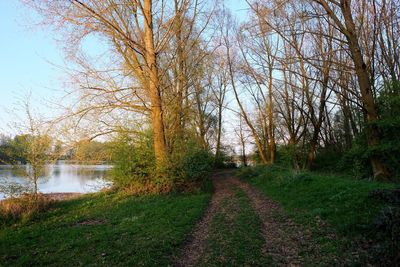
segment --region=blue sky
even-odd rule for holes
[[[31,11],[15,0],[0,1],[0,34],[1,38],[0,45],[0,132],[11,132],[7,125],[15,119],[13,110],[18,106],[17,102],[31,92],[33,96],[32,102],[42,112],[47,113],[53,112],[42,104],[49,100],[55,98],[61,94],[63,74],[61,69],[52,64],[63,65],[63,59],[61,51],[51,36],[51,32],[29,24],[29,20],[25,15]]]
[[[57,99],[63,95],[63,81],[66,78],[61,67],[56,66],[64,66],[63,55],[61,49],[53,38],[53,33],[47,28],[43,28],[30,24],[31,19],[34,18],[32,11],[25,7],[18,0],[0,0],[0,65],[0,133],[8,133],[12,132],[8,125],[14,121],[18,100],[22,98],[31,92],[33,96],[32,103],[36,109],[45,115],[52,115],[55,111],[47,107],[46,102]],[[246,12],[247,5],[245,0],[230,0],[226,3],[232,10],[234,14],[243,16]]]

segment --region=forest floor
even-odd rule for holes
[[[339,263],[334,254],[321,255],[318,244],[311,236],[311,231],[294,222],[289,218],[278,204],[265,196],[261,191],[234,176],[233,171],[222,171],[213,176],[214,192],[210,204],[203,217],[194,230],[191,237],[183,248],[179,257],[175,261],[175,266],[291,266],[320,265],[324,263]]]

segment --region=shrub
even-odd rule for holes
[[[174,149],[175,152],[171,154],[167,168],[167,173],[169,177],[173,179],[176,190],[183,191],[191,190],[209,178],[214,164],[214,158],[211,153],[203,148],[193,140],[189,140],[179,145],[179,149]]]
[[[335,149],[326,148],[322,148],[318,150],[318,151],[312,165],[312,170],[330,171],[334,171],[337,170],[339,161],[338,159],[340,159],[343,157],[343,153],[333,150]]]
[[[121,189],[141,187],[146,184],[149,184],[150,180],[155,174],[155,159],[152,147],[152,141],[149,134],[145,134],[139,138],[135,139],[126,134],[120,134],[113,142],[113,147],[112,158],[114,165],[112,172],[112,179],[115,188]]]
[[[214,167],[220,169],[225,169],[236,168],[237,166],[235,162],[233,157],[229,155],[227,151],[229,147],[222,147],[222,148],[219,154],[214,156]]]
[[[288,144],[290,145],[282,146],[277,146],[276,157],[276,163],[283,166],[289,167],[293,167],[297,169],[301,166],[304,160],[304,151],[302,151],[302,147],[300,145]]]
[[[184,156],[182,160],[182,164],[183,176],[185,180],[194,181],[199,181],[209,176],[212,169],[213,159],[212,155],[207,151],[198,147],[189,147]]]
[[[126,134],[120,134],[113,143],[114,150],[113,157],[114,167],[112,171],[112,177],[115,189],[122,190],[135,194],[158,193],[164,193],[169,192],[174,189],[186,191],[196,187],[209,177],[214,163],[214,159],[210,152],[204,149],[194,141],[190,140],[183,140],[174,144],[173,152],[170,155],[168,160],[163,167],[156,167],[154,154],[151,136],[149,132],[138,138],[134,139]]]
[[[291,168],[283,165],[273,164],[270,165],[256,165],[256,166],[240,168],[236,174],[240,177],[246,179],[250,179],[254,178],[268,181],[276,183],[280,183],[287,178],[292,176],[299,172]]]
[[[398,137],[400,130],[400,81],[394,81],[387,84],[377,99],[378,113],[380,118],[375,125],[379,130],[381,137],[381,142],[378,147],[373,148],[368,152],[373,155],[377,155],[383,159],[388,169],[392,176],[392,181],[400,177],[400,141]]]
[[[239,168],[236,173],[239,176],[245,179],[248,179],[253,177],[257,177],[263,173],[266,167],[261,165],[256,165],[252,167],[246,166],[248,167],[245,167]]]

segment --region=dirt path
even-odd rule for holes
[[[214,193],[210,202],[210,204],[201,220],[196,226],[193,233],[191,238],[184,248],[183,250],[182,257],[176,260],[175,266],[196,266],[196,264],[204,253],[205,249],[206,241],[209,237],[210,227],[212,220],[217,213],[221,210],[222,206],[222,201],[227,198],[233,198],[233,192],[228,184],[232,184],[234,179],[236,178],[230,177],[230,173],[222,172],[214,175],[213,178]]]
[[[249,200],[251,206],[257,214],[261,221],[261,232],[265,242],[261,253],[266,257],[272,258],[274,265],[281,266],[300,266],[304,265],[304,259],[300,256],[300,252],[314,254],[316,253],[314,246],[310,245],[310,234],[285,216],[280,207],[274,202],[267,198],[255,188],[233,176],[233,172],[225,171],[217,173],[213,176],[214,192],[209,206],[200,222],[196,226],[191,237],[183,249],[180,258],[176,259],[175,266],[197,266],[203,257],[206,257],[207,241],[211,238],[210,233],[210,229],[213,219],[223,208],[223,202],[229,201],[233,205],[237,205],[235,198],[234,189],[238,188],[244,192]]]
[[[302,229],[284,214],[280,206],[273,201],[265,197],[261,192],[250,185],[239,180],[238,178],[233,181],[246,193],[250,200],[253,207],[261,219],[263,226],[261,230],[265,240],[264,248],[263,249],[266,254],[271,255],[275,263],[282,266],[302,266],[304,262],[303,257],[299,255],[300,249],[304,251],[312,252],[313,247],[310,243],[310,234]]]

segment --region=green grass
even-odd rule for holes
[[[323,252],[333,252],[340,255],[353,240],[373,234],[372,222],[380,213],[385,204],[368,196],[371,190],[396,187],[392,184],[378,183],[352,179],[348,177],[307,172],[300,172],[274,165],[275,166],[261,166],[245,168],[238,171],[238,175],[243,179],[261,190],[269,197],[280,203],[288,214],[298,222],[314,230],[314,238],[318,240]],[[326,238],[325,234],[331,231],[335,232],[339,238],[335,239]]]
[[[224,199],[221,210],[216,214],[211,223],[209,239],[206,242],[206,250],[198,266],[271,266],[272,259],[262,254],[262,247],[265,242],[261,232],[261,221],[251,206],[248,198],[242,190],[234,188],[235,195],[230,199]]]
[[[171,256],[176,252],[201,216],[209,201],[210,193],[187,194],[187,195],[176,194],[160,196],[129,197],[116,194],[96,194],[73,200],[57,203],[48,211],[37,215],[30,222],[0,228],[0,266],[7,266],[165,266],[171,263]],[[95,222],[100,224],[85,225],[81,222]]]

